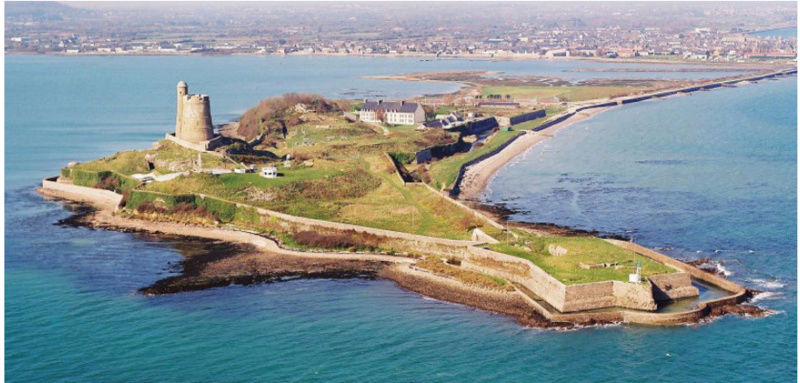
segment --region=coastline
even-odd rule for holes
[[[234,229],[191,225],[168,222],[156,222],[117,216],[108,204],[91,202],[87,200],[79,201],[73,196],[50,189],[40,188],[36,191],[46,199],[69,202],[79,206],[78,212],[59,223],[63,225],[148,235],[223,241],[228,244],[244,246],[245,251],[208,262],[184,257],[181,263],[183,269],[181,275],[162,279],[149,286],[140,288],[139,292],[147,296],[155,296],[227,286],[233,284],[248,285],[258,283],[271,283],[299,279],[341,279],[360,278],[371,279],[380,278],[394,281],[399,287],[433,299],[464,305],[486,311],[509,316],[527,327],[566,329],[579,325],[593,325],[596,321],[576,323],[551,321],[533,311],[521,296],[513,291],[493,290],[465,284],[453,278],[434,274],[412,266],[416,260],[409,257],[359,253],[300,251],[282,248],[273,240],[256,234]]]
[[[291,53],[287,54],[248,52],[229,52],[207,53],[179,52],[152,52],[118,53],[96,52],[67,53],[63,52],[48,52],[44,53],[20,51],[5,52],[5,56],[40,56],[63,57],[189,57],[294,57],[353,57],[376,58],[413,58],[429,60],[447,60],[452,59],[490,61],[589,61],[626,64],[654,64],[704,66],[710,67],[723,66],[774,65],[757,60],[744,62],[715,62],[686,60],[680,57],[670,58],[645,58],[641,57],[629,58],[611,58],[592,56],[565,56],[545,57],[541,55],[517,54],[496,56],[482,55],[451,55],[443,56],[432,53],[384,54],[377,53],[373,54],[327,53]],[[791,59],[785,59],[788,63]]]
[[[214,264],[214,271],[191,280],[184,278],[185,284],[168,284],[156,287],[151,293],[166,293],[221,286],[236,283],[272,282],[293,278],[375,277],[384,274],[404,288],[440,299],[515,316],[522,322],[522,317],[535,318],[536,327],[549,327],[553,323],[587,324],[617,322],[665,325],[696,323],[702,319],[731,312],[758,315],[765,311],[753,306],[737,306],[752,296],[752,292],[732,282],[725,281],[713,284],[730,287],[724,289],[734,294],[717,300],[700,302],[698,307],[689,311],[668,314],[626,309],[624,305],[614,304],[609,311],[582,311],[593,307],[562,309],[564,302],[558,304],[558,313],[539,305],[538,290],[530,290],[512,274],[500,275],[504,288],[475,286],[470,280],[458,280],[449,274],[421,270],[412,266],[420,256],[396,256],[393,251],[386,254],[352,253],[321,251],[300,251],[283,248],[275,241],[253,232],[220,225],[196,226],[179,223],[136,219],[115,214],[123,196],[106,190],[78,186],[51,179],[44,180],[40,194],[98,205],[100,209],[81,223],[87,226],[120,231],[148,232],[213,239],[252,246],[258,254],[229,260],[227,265]],[[481,190],[494,172],[517,155],[564,127],[603,112],[614,106],[722,86],[721,84],[754,80],[794,73],[785,69],[783,72],[743,78],[719,80],[715,83],[655,92],[599,104],[591,104],[572,110],[546,122],[535,132],[528,132],[518,145],[509,145],[494,155],[473,164],[472,172],[484,178],[469,178],[470,193]],[[476,243],[447,243],[451,252],[465,262],[465,270],[479,271],[489,276],[497,276],[491,268],[484,269],[472,262],[473,255],[492,252],[477,248]],[[665,257],[664,262],[701,280],[715,280],[694,267],[657,253],[647,255],[643,248],[635,251],[650,258]],[[412,236],[400,232],[382,231],[386,238],[401,236],[413,244],[413,253],[426,251],[424,246],[444,240],[433,237]],[[498,253],[481,256],[493,261],[519,263],[520,259]],[[289,220],[310,220],[264,210],[266,215]],[[528,303],[523,315],[518,312],[519,298]],[[526,274],[521,279],[551,278],[546,275]],[[428,281],[434,287],[424,288],[420,279]],[[547,295],[547,303],[559,300]],[[377,230],[358,226],[357,230]],[[537,313],[544,316],[547,320],[536,318]],[[325,221],[328,226],[340,225]],[[540,270],[530,262],[531,267]]]
[[[183,257],[183,275],[164,279],[139,291],[146,295],[159,295],[239,284],[268,283],[303,278],[382,278],[391,280],[403,288],[436,299],[465,305],[515,318],[520,324],[531,327],[564,329],[613,323],[626,323],[661,326],[670,326],[700,323],[721,315],[732,314],[758,317],[768,315],[771,311],[743,303],[752,297],[754,292],[714,275],[703,272],[695,267],[654,252],[648,256],[663,257],[677,268],[706,281],[717,281],[732,294],[715,300],[700,302],[697,307],[688,311],[673,313],[646,312],[617,307],[610,310],[569,312],[561,313],[539,303],[540,298],[519,282],[509,281],[511,289],[488,288],[464,282],[451,276],[438,274],[414,266],[416,258],[393,255],[315,251],[301,251],[282,248],[276,241],[251,232],[232,228],[189,225],[180,223],[144,220],[116,215],[117,208],[98,196],[77,191],[47,187],[54,182],[46,180],[37,191],[46,198],[74,201],[83,206],[92,206],[97,209],[67,219],[69,225],[96,228],[107,230],[209,239],[247,246],[253,250],[212,262],[204,263]],[[77,186],[73,189],[94,189]],[[506,260],[511,256],[502,255]]]
[[[596,101],[551,119],[565,118],[564,120],[535,132],[527,131],[525,137],[516,140],[497,153],[476,163],[471,164],[465,167],[463,177],[453,186],[459,190],[457,195],[458,199],[475,201],[484,193],[489,182],[497,171],[514,159],[545,139],[550,137],[561,129],[574,123],[589,119],[612,108],[642,101],[665,99],[700,90],[708,90],[730,84],[751,85],[763,79],[784,76],[796,75],[797,69],[784,69],[779,71],[749,75],[704,82],[700,84],[687,87],[685,86],[652,92],[642,95],[624,97],[620,99]],[[606,106],[609,102],[617,105]]]
[[[534,146],[551,137],[563,128],[575,123],[591,118],[614,107],[604,107],[586,110],[576,113],[573,117],[536,132],[526,131],[525,135],[512,143],[495,155],[468,167],[461,181],[459,199],[475,201],[484,193],[489,182],[499,170],[515,158],[529,150]]]

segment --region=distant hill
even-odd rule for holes
[[[57,2],[15,2],[5,2],[5,20],[10,21],[60,21],[78,16],[87,15],[90,11],[79,9]]]

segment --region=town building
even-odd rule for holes
[[[403,101],[397,102],[384,102],[383,100],[373,101],[365,100],[364,104],[359,113],[360,120],[367,122],[384,122],[389,124],[404,125],[413,125],[421,123],[425,120],[425,113],[421,104]]]

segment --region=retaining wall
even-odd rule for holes
[[[460,168],[455,181],[451,190],[450,191],[450,197],[456,198],[460,192],[460,185],[463,178],[465,172],[468,167],[485,159],[495,155],[504,149],[509,145],[523,135],[519,134],[510,139],[506,142],[493,150],[463,164]]]
[[[415,157],[417,164],[424,163],[430,161],[434,158],[442,158],[451,156],[457,153],[467,152],[471,148],[471,144],[463,142],[460,138],[458,142],[426,148],[415,153]]]
[[[58,182],[58,176],[42,180],[42,188],[51,192],[59,197],[72,200],[88,203],[97,206],[114,210],[119,206],[122,200],[123,196],[112,191],[76,185],[70,183]]]
[[[594,108],[610,107],[619,105],[620,104],[616,101],[613,101],[609,102],[598,104],[591,105],[577,108],[575,111],[577,113],[586,110]]]
[[[197,151],[216,155],[221,157],[222,155],[219,153],[211,151],[222,144],[223,136],[218,135],[210,140],[197,143],[192,142],[188,141],[178,138],[173,134],[167,133],[164,138],[186,148]]]
[[[647,278],[653,286],[653,296],[656,301],[674,300],[682,298],[695,296],[699,295],[699,290],[692,285],[691,278],[689,274],[685,272],[678,273],[654,275]]]
[[[509,125],[516,125],[521,123],[539,118],[542,118],[546,116],[546,109],[541,109],[539,110],[515,116],[509,118]]]
[[[562,122],[576,114],[576,112],[571,112],[564,114],[552,120],[551,120],[545,122],[539,126],[532,129],[534,131],[540,131],[550,127],[561,122]]]

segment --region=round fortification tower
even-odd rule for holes
[[[177,96],[178,100],[176,122],[176,137],[183,140],[195,143],[211,140],[214,136],[213,131],[213,127],[210,112],[210,100],[208,96],[196,94],[194,95],[188,94],[188,85],[182,81],[177,85]]]

